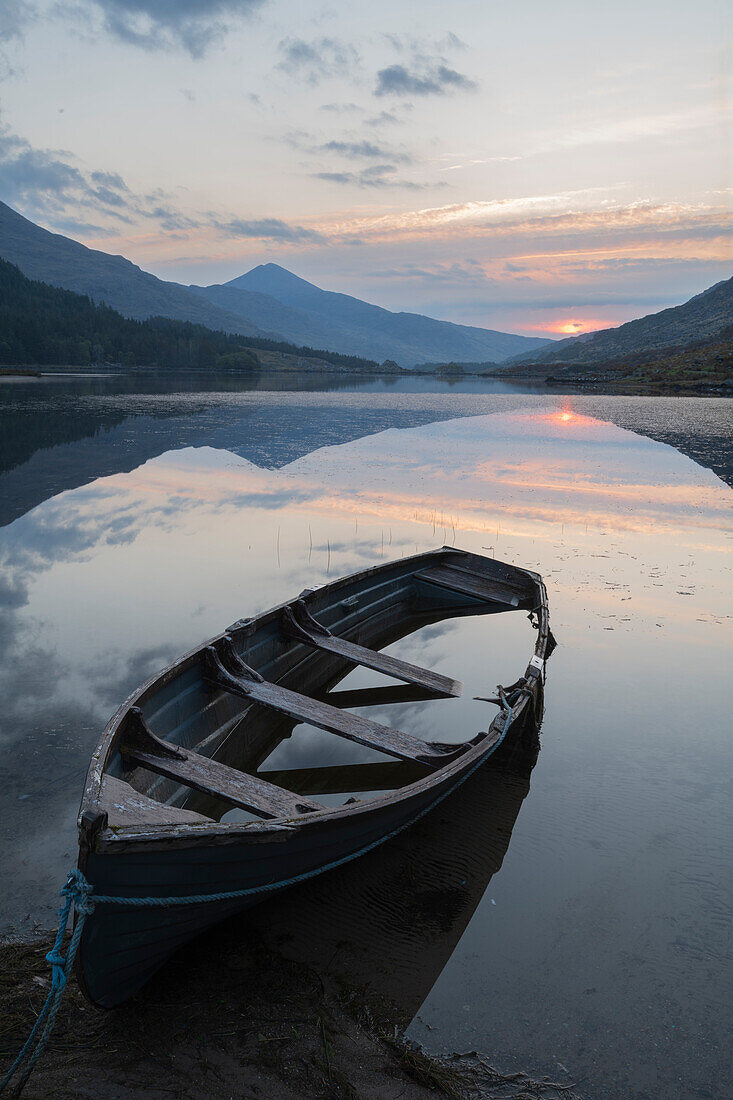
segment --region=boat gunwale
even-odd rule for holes
[[[506,710],[495,715],[484,736],[474,744],[463,742],[468,748],[441,767],[403,787],[381,793],[368,800],[331,807],[290,818],[276,818],[259,821],[223,823],[214,821],[200,823],[106,826],[94,837],[94,851],[111,853],[122,851],[235,843],[242,841],[263,842],[285,839],[306,828],[332,824],[357,815],[367,816],[389,805],[420,797],[432,788],[442,788],[455,779],[456,783],[484,756],[488,758],[501,742],[501,734],[507,719]],[[78,819],[80,838],[84,839],[85,815],[99,813],[103,779],[116,746],[121,724],[131,707],[143,703],[153,687],[162,687],[196,663],[207,646],[214,645],[242,623],[258,627],[277,619],[293,601],[289,600],[235,624],[193,648],[153,675],[126,698],[111,717],[90,759]],[[455,547],[444,546],[434,550],[374,566],[304,591],[301,595],[337,588],[413,563],[417,572],[423,562],[449,554],[466,554],[481,558],[485,556]],[[531,580],[537,590],[539,601],[533,609],[538,615],[538,634],[533,654],[544,663],[549,639],[549,614],[546,588],[542,577],[536,572],[508,563],[500,562]],[[513,721],[517,720],[535,696],[523,694],[511,711]],[[528,686],[533,682],[531,659],[524,671]]]

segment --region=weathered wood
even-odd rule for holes
[[[448,754],[435,749],[418,738],[341,710],[322,701],[305,696],[276,684],[265,681],[239,659],[236,675],[225,668],[218,653],[212,646],[206,650],[207,662],[204,675],[214,685],[287,715],[295,720],[308,723],[327,731],[398,758],[415,761],[438,769],[463,750],[465,746],[456,746],[456,752]],[[227,656],[232,661],[231,650]]]
[[[130,784],[108,774],[103,777],[100,804],[101,808],[107,813],[109,825],[114,827],[145,824],[171,824],[212,823],[210,819],[196,812],[158,802],[138,792]]]
[[[259,772],[258,776],[267,781],[302,794],[311,795],[396,790],[425,777],[429,770],[424,766],[404,761],[395,761],[348,765],[340,765],[321,768],[308,768]]]
[[[284,610],[281,628],[285,634],[313,647],[336,654],[351,662],[429,691],[436,697],[458,697],[461,693],[463,684],[450,678],[333,635],[310,615],[303,601],[299,601]]]
[[[441,565],[416,572],[414,577],[457,593],[511,608],[518,608],[523,601],[515,588],[500,581],[488,578],[472,572],[449,565]]]
[[[131,706],[125,723],[122,743],[124,752],[134,746],[142,751],[156,755],[174,758],[185,761],[187,756],[181,747],[158,738],[152,731],[143,717],[141,709],[137,706]]]
[[[287,818],[325,809],[321,804],[307,800],[260,779],[189,750],[166,754],[146,751],[134,742],[120,746],[123,756],[132,763],[253,813],[264,818]],[[163,742],[165,748],[178,749]]]

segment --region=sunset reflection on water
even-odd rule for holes
[[[235,621],[295,595],[304,587],[383,561],[448,543],[541,571],[548,586],[552,624],[560,646],[550,661],[542,751],[501,869],[412,1025],[411,1035],[434,1049],[486,1049],[549,1073],[548,1049],[580,1075],[594,1073],[584,1036],[590,1009],[614,1063],[635,1064],[635,1039],[651,998],[675,995],[679,1058],[696,1058],[691,1036],[721,991],[701,976],[699,943],[711,959],[724,952],[719,914],[730,914],[718,868],[730,847],[720,777],[733,772],[729,734],[727,649],[733,617],[731,488],[678,451],[586,413],[569,399],[385,431],[307,453],[277,468],[266,469],[223,447],[201,446],[169,450],[132,470],[56,495],[0,531],[2,621],[7,657],[0,679],[6,702],[5,744],[15,755],[7,796],[23,808],[44,807],[43,830],[7,829],[4,856],[18,883],[17,898],[6,901],[5,920],[17,925],[38,896],[52,897],[74,846],[73,822],[85,764],[101,727],[127,693],[172,658]],[[534,637],[524,614],[448,623],[398,643],[390,651],[466,682],[462,699],[396,708],[373,717],[427,738],[459,740],[484,728],[494,709],[474,698],[517,677]],[[299,727],[276,766],[300,766],[316,750],[336,763],[355,759],[353,746]],[[53,787],[37,771],[38,751],[52,763]],[[646,959],[645,966],[629,965],[630,951]],[[664,1042],[658,1019],[653,1041]]]
[[[118,648],[122,665],[143,634],[156,653],[159,646],[172,655],[237,617],[266,607],[310,583],[356,569],[370,563],[448,543],[500,557],[548,573],[551,588],[594,590],[597,604],[607,610],[609,578],[654,609],[654,617],[696,618],[699,605],[681,601],[674,585],[657,585],[648,579],[649,570],[684,578],[694,569],[697,595],[729,559],[733,545],[726,535],[731,493],[716,477],[668,448],[587,416],[562,409],[467,418],[412,429],[390,430],[345,445],[318,450],[278,470],[265,470],[229,452],[197,447],[170,452],[127,474],[119,474],[54,498],[9,528],[3,546],[10,572],[29,594],[21,617],[41,616],[56,645],[98,661],[99,623],[113,616],[117,627],[104,649]],[[90,676],[88,666],[65,681],[79,689],[76,675]],[[191,620],[191,593],[197,616]]]

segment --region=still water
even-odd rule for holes
[[[374,1013],[435,1052],[477,1050],[499,1067],[571,1082],[588,1098],[729,1097],[731,777],[730,662],[733,616],[732,401],[552,395],[470,381],[452,387],[426,379],[357,384],[345,379],[136,377],[6,384],[0,388],[0,574],[2,834],[0,928],[21,936],[53,925],[58,885],[75,856],[75,816],[88,756],[108,716],[131,689],[176,655],[235,620],[297,594],[303,587],[377,562],[448,543],[536,569],[546,578],[557,649],[548,666],[546,709],[536,767],[487,768],[425,821],[360,862],[250,912],[247,928],[359,990]],[[465,681],[463,698],[361,712],[432,740],[464,739],[485,728],[494,708],[474,699],[520,674],[535,639],[523,614],[439,624],[389,648],[394,653]],[[301,726],[267,766],[298,767],[316,751],[324,764],[352,761],[357,747]],[[363,671],[349,678],[354,685],[378,682]]]

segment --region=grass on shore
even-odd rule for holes
[[[725,338],[686,347],[646,353],[598,363],[548,363],[520,364],[501,372],[502,378],[516,380],[548,381],[548,384],[590,387],[611,393],[669,394],[730,393],[733,397],[733,338]]]

